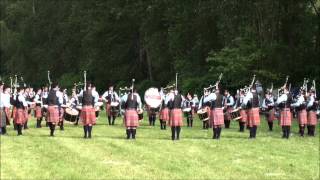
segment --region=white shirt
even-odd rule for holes
[[[308,100],[307,107],[312,107],[314,103],[315,99],[314,95],[310,96]]]
[[[28,105],[26,99],[25,101],[25,96],[23,94],[19,94],[18,97],[18,101],[22,103],[24,107],[27,107]]]
[[[228,96],[223,98],[228,99],[231,101],[225,105],[229,106],[233,106],[234,104],[234,100],[233,96],[229,95]],[[224,101],[225,101],[225,100],[224,99]]]
[[[218,98],[217,97],[216,93],[212,93],[208,95],[209,96],[204,97],[203,103],[214,101]]]
[[[106,91],[102,96],[102,100],[103,98],[106,102],[108,100],[106,99],[110,94],[111,96],[112,99],[114,95],[115,100],[114,98],[114,101],[120,101],[120,99],[118,95],[115,91]]]
[[[290,105],[293,107],[298,107],[304,103],[305,101],[305,99],[303,95],[300,95],[298,98],[297,102]]]
[[[268,108],[268,106],[266,105],[266,101],[267,99],[272,103],[268,104],[270,106],[274,106],[274,102],[273,97],[269,97],[271,98],[265,98],[263,101],[262,106],[264,108]]]
[[[96,90],[92,90],[92,95],[94,98],[94,103],[97,103],[99,100],[99,94]]]
[[[2,108],[4,107],[9,108],[11,107],[10,100],[10,94],[5,93],[1,92],[0,95],[0,107]]]
[[[287,94],[282,94],[277,100],[277,104],[279,104],[283,102],[286,102],[288,98]]]
[[[41,99],[40,94],[36,94],[35,97],[34,101],[37,103],[42,103]]]
[[[245,96],[243,100],[243,104],[246,105],[247,105],[250,100],[253,99],[253,95],[252,92],[248,92]]]

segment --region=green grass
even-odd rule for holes
[[[54,139],[48,136],[49,132],[48,128],[34,129],[34,119],[31,120],[30,129],[23,132],[23,136],[17,137],[11,126],[6,136],[1,136],[1,179],[319,179],[319,136],[300,138],[297,133],[298,128],[295,120],[291,138],[287,140],[281,138],[280,128],[276,123],[274,132],[270,133],[264,120],[258,130],[257,139],[253,140],[248,139],[248,130],[244,133],[238,132],[238,124],[234,121],[230,130],[223,129],[221,140],[212,140],[212,130],[202,130],[202,123],[196,118],[194,128],[182,127],[181,140],[174,142],[170,140],[170,130],[160,131],[158,119],[156,127],[148,127],[146,119],[137,131],[137,140],[125,140],[125,130],[119,117],[116,122],[116,126],[106,126],[106,119],[103,113],[93,131],[93,139],[83,139],[83,126],[76,127],[67,123],[64,131],[57,130]]]

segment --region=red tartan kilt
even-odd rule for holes
[[[233,108],[232,107],[228,107],[224,116],[225,119],[230,121],[231,119],[231,113],[233,110]]]
[[[50,122],[54,123],[58,123],[59,121],[60,116],[59,115],[59,111],[58,107],[50,106],[48,106],[47,113],[47,121]]]
[[[23,109],[16,109],[14,119],[14,121],[16,124],[20,124],[21,125],[25,123],[27,118],[26,114],[27,115],[29,115],[25,112],[27,111]]]
[[[267,120],[270,122],[274,121],[275,120],[276,120],[275,114],[275,110],[273,109],[272,109],[268,112],[268,116]]]
[[[159,119],[165,121],[169,121],[170,119],[169,113],[169,109],[167,108],[163,108],[165,109],[162,109],[160,114]]]
[[[42,116],[42,108],[40,106],[36,106],[35,111],[35,117],[37,118],[41,118]]]
[[[248,123],[249,127],[255,126],[259,126],[260,124],[260,119],[259,108],[251,108],[253,109],[249,109],[248,112]]]
[[[174,109],[170,111],[170,126],[174,127],[177,126],[183,126],[183,113],[181,109]]]
[[[307,124],[310,125],[316,125],[317,123],[317,116],[315,111],[309,111],[307,117]]]
[[[300,125],[304,125],[307,124],[307,112],[304,108],[302,111],[301,109],[298,113],[298,121]]]
[[[64,113],[64,108],[60,108],[60,121],[63,121]]]
[[[223,125],[224,123],[224,116],[223,109],[221,108],[214,108],[214,109],[210,111],[210,120],[212,123],[212,125],[216,126]]]
[[[95,111],[94,107],[90,106],[83,106],[82,110],[81,111],[81,117],[80,115],[82,122],[82,124],[85,125],[95,125],[96,123],[96,118]]]
[[[243,123],[247,122],[248,119],[246,110],[241,109],[239,112],[240,112],[241,117],[240,122],[245,122]]]
[[[125,121],[125,126],[128,127],[138,127],[139,125],[139,119],[137,111],[133,109],[129,109],[125,110],[125,117],[124,115]]]
[[[280,119],[280,125],[283,126],[291,126],[292,120],[292,115],[289,108],[284,108],[286,109],[281,110]]]
[[[16,107],[13,107],[12,114],[12,118],[15,119],[16,111]]]

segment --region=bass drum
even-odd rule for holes
[[[150,108],[154,109],[158,109],[158,108],[160,105],[162,100],[161,97],[160,93],[158,89],[159,88],[150,88],[145,92],[144,97],[144,99],[146,103]]]
[[[70,108],[66,108],[65,110],[64,117],[65,120],[71,122],[75,122],[77,119],[79,115],[79,111],[75,109]]]

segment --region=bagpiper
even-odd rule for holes
[[[125,97],[127,97],[125,100],[125,113],[124,118],[126,130],[127,139],[131,139],[129,138],[135,139],[136,137],[136,133],[138,125],[139,127],[139,123],[138,110],[139,112],[142,108],[142,104],[141,99],[139,95],[136,91],[132,85],[132,91]]]

